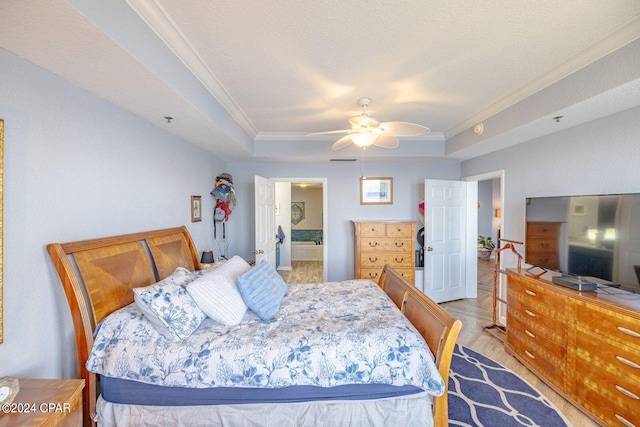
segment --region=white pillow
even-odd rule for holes
[[[160,334],[173,341],[179,341],[191,335],[206,316],[187,292],[186,285],[194,279],[190,271],[179,266],[170,276],[152,285],[145,287],[138,287],[133,289],[135,302],[145,316]]]
[[[187,285],[187,291],[203,312],[212,319],[229,326],[239,324],[248,309],[236,285],[237,277],[250,269],[249,264],[239,256],[234,256],[216,269],[203,275]]]

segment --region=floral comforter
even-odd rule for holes
[[[276,317],[269,321],[263,321],[249,311],[238,326],[225,326],[207,318],[192,335],[180,342],[171,342],[158,333],[134,303],[114,312],[102,322],[96,334],[94,346],[86,365],[89,371],[106,376],[165,386],[202,388],[207,387],[262,387],[273,388],[300,385],[327,387],[350,384],[384,383],[394,385],[414,385],[436,396],[444,393],[444,383],[435,366],[432,355],[421,336],[377,285],[367,280],[344,281],[290,286]]]

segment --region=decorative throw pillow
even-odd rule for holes
[[[248,308],[239,292],[236,283],[237,277],[251,268],[245,260],[238,256],[234,256],[222,265],[211,272],[207,272],[187,285],[187,291],[206,315],[223,324],[231,326],[239,324]]]
[[[263,320],[268,320],[273,318],[277,313],[279,309],[283,298],[287,292],[287,286],[282,278],[272,266],[266,262],[261,262],[250,270],[246,272],[238,277],[237,285],[244,301],[250,309],[256,313]]]
[[[192,272],[179,266],[170,276],[151,286],[135,288],[133,289],[135,302],[145,316],[159,332],[168,339],[175,341],[179,341],[191,335],[200,324],[207,317],[187,292],[186,285],[194,279]]]

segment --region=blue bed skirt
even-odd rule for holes
[[[108,377],[100,376],[100,391],[104,400],[114,403],[157,406],[225,405],[234,404],[265,403],[282,403],[331,400],[370,400],[405,396],[423,392],[423,390],[414,386],[395,386],[383,384],[369,384],[345,385],[328,388],[312,386],[296,386],[280,388],[250,388],[228,387],[202,388],[166,387]]]

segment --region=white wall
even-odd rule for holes
[[[366,160],[366,176],[393,176],[394,203],[390,205],[359,205],[359,179],[361,175],[361,168],[359,162],[327,162],[305,163],[257,162],[230,162],[228,167],[233,176],[238,205],[230,219],[230,237],[232,241],[230,253],[252,258],[251,251],[254,246],[254,200],[254,175],[278,178],[327,178],[327,211],[325,215],[327,221],[328,235],[324,243],[328,248],[328,273],[324,280],[332,281],[345,280],[353,277],[354,255],[354,230],[351,221],[355,219],[406,220],[418,221],[418,204],[424,195],[424,178],[443,179],[460,179],[460,163],[445,161],[421,162],[375,162]]]
[[[0,376],[58,378],[76,376],[75,343],[70,313],[63,290],[45,248],[50,242],[65,242],[183,225],[187,225],[199,250],[210,248],[213,242],[212,223],[213,200],[208,192],[213,188],[216,175],[224,171],[224,163],[212,155],[181,140],[21,59],[0,48],[0,118],[5,119],[4,234],[4,343],[0,345]],[[203,222],[190,223],[190,195],[203,195]]]

